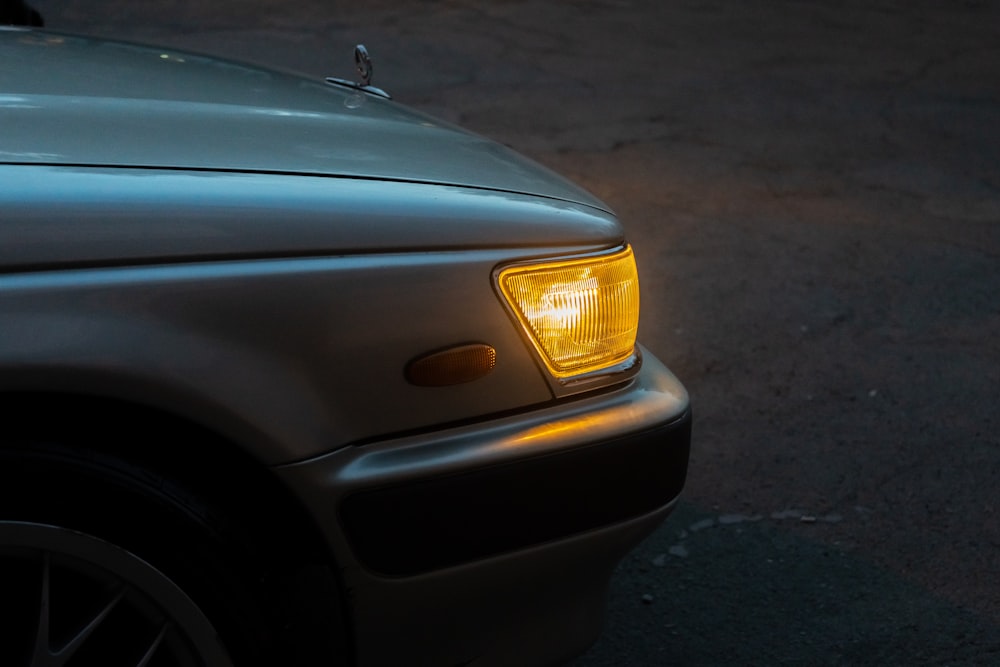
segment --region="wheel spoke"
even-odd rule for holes
[[[43,555],[43,562],[38,624],[31,667],[61,667],[67,663],[87,639],[100,625],[123,597],[125,593],[124,587],[120,587],[111,600],[94,615],[89,622],[58,650],[53,650],[51,643],[51,555],[46,551]]]
[[[57,667],[58,663],[52,660],[49,645],[50,621],[50,573],[51,565],[49,552],[44,552],[43,557],[43,562],[39,609],[35,643],[31,667]]]
[[[86,640],[100,625],[124,596],[126,590],[120,589],[110,601],[96,614],[92,620],[61,648],[52,655],[61,659],[59,664],[63,664],[70,659],[75,652],[81,647]]]
[[[170,627],[170,623],[164,623],[159,632],[152,642],[149,648],[136,666],[137,667],[146,667],[164,638]]]

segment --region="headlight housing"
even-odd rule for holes
[[[550,373],[559,380],[571,379],[620,365],[634,358],[639,314],[639,290],[636,266],[631,248],[626,246],[613,253],[578,258],[527,263],[506,267],[498,272],[497,281],[499,289]]]

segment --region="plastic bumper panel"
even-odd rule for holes
[[[617,562],[667,517],[685,480],[690,439],[690,413],[687,392],[670,372],[647,352],[640,372],[626,387],[531,412],[441,431],[341,449],[310,461],[278,467],[277,472],[300,497],[326,535],[348,594],[359,665],[551,664],[586,650],[602,627],[608,581]]]
[[[690,439],[690,412],[682,418],[650,430],[590,446],[462,474],[353,494],[345,499],[340,512],[347,537],[362,564],[376,572],[394,576],[409,576],[532,546],[631,519],[662,507],[678,496],[685,482]]]

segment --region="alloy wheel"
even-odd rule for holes
[[[102,539],[61,527],[37,523],[0,521],[0,624],[0,665],[35,667],[67,667],[93,665],[108,667],[211,667],[232,665],[230,660],[206,614],[171,579],[139,557]]]

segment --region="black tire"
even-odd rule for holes
[[[0,665],[33,667],[70,665],[198,667],[310,664],[309,659],[295,654],[294,638],[288,637],[290,601],[284,584],[295,578],[292,554],[260,538],[269,531],[230,509],[241,502],[219,503],[217,498],[226,497],[225,480],[218,480],[219,492],[210,500],[160,473],[107,454],[49,442],[0,448],[0,591],[0,624]],[[69,649],[60,658],[59,649],[69,641]]]

